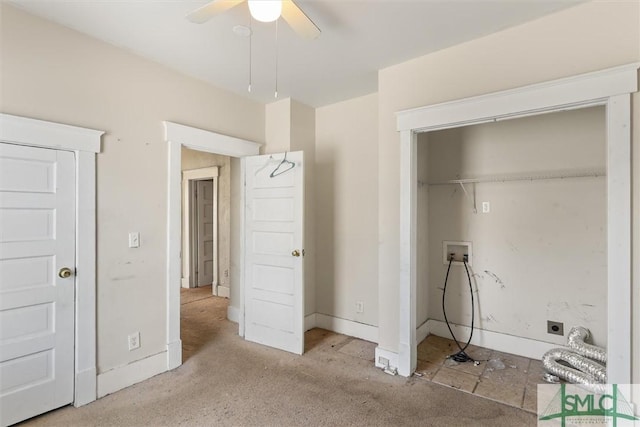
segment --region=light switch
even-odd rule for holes
[[[138,248],[140,245],[140,233],[138,232],[130,232],[129,235],[129,247],[132,248]]]

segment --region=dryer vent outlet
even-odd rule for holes
[[[550,334],[560,335],[562,336],[564,335],[563,330],[563,323],[561,322],[547,320],[547,332]]]

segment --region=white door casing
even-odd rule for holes
[[[214,241],[214,220],[213,216],[214,208],[214,197],[213,192],[214,180],[202,180],[196,182],[196,202],[197,220],[196,224],[197,248],[197,286],[203,286],[212,285],[214,278],[214,258],[217,258]]]
[[[245,271],[244,278],[245,300],[245,339],[298,354],[304,353],[304,266],[303,225],[304,187],[303,152],[287,153],[287,159],[296,165],[291,168],[291,164],[285,164],[280,168],[281,174],[271,174],[280,165],[285,153],[250,157],[245,159]]]
[[[75,257],[75,160],[72,152],[22,146],[1,143],[0,148],[0,399],[0,424],[8,425],[73,402],[74,398],[74,285]],[[60,277],[58,271],[63,268],[69,268],[69,277]]]
[[[181,149],[184,147],[199,151],[239,158],[258,154],[261,144],[255,142],[229,136],[214,132],[165,121],[165,138],[167,142],[168,156],[168,193],[167,216],[167,267],[165,284],[167,297],[167,369],[174,369],[182,364],[182,346],[180,336],[180,288],[175,284],[180,282],[181,246],[181,234],[180,230],[181,216]],[[244,323],[243,274],[244,270],[241,257],[239,296],[239,308],[229,307],[229,317],[239,320],[239,335],[244,336]],[[244,228],[242,223],[245,218],[241,216],[239,230],[242,235]],[[239,240],[241,245],[245,239],[241,236]],[[241,247],[240,253],[244,253]]]

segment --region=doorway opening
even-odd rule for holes
[[[181,159],[182,179],[182,251],[183,257],[181,287],[188,288],[211,285],[213,295],[230,297],[229,277],[230,273],[231,195],[231,157],[188,149],[183,146]]]
[[[239,334],[243,336],[244,320],[242,302],[242,270],[241,265],[242,219],[240,214],[243,201],[243,192],[241,191],[242,157],[258,154],[261,144],[170,122],[165,122],[165,138],[168,144],[168,187],[167,256],[168,262],[166,279],[167,301],[167,369],[171,370],[181,365],[183,353],[181,335],[181,295],[182,273],[183,225],[182,221],[183,191],[182,157],[192,154],[197,157],[207,153],[229,157],[229,167],[219,168],[219,175],[223,174],[225,168],[229,174],[229,221],[230,225],[229,244],[230,249],[228,281],[229,285],[229,297],[231,301],[237,301],[238,306],[228,305],[226,314],[229,319],[239,323]],[[195,163],[192,168],[201,169],[204,165]],[[213,287],[208,295],[214,292]]]
[[[182,249],[181,310],[183,345],[183,358],[188,358],[207,333],[205,325],[218,316],[214,311],[223,309],[226,313],[229,301],[218,301],[204,312],[190,310],[191,316],[184,312],[185,304],[190,304],[209,297],[219,297],[227,300],[230,296],[230,267],[231,255],[230,251],[231,217],[231,158],[227,156],[190,149],[182,146],[181,153],[182,185]],[[192,313],[199,313],[202,318],[192,322]]]

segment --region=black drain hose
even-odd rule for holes
[[[451,266],[454,259],[452,255],[450,257],[444,284],[442,302],[443,313],[447,326],[452,337],[459,349],[459,351],[447,357],[457,362],[462,363],[471,361],[475,363],[475,360],[468,355],[465,351],[468,347],[472,339],[474,328],[474,321],[475,313],[473,292],[471,279],[467,264],[467,256],[463,256],[463,262],[468,279],[471,298],[472,317],[471,322],[471,332],[469,338],[464,347],[461,346],[454,334],[447,317],[445,305],[446,292],[447,284]]]

